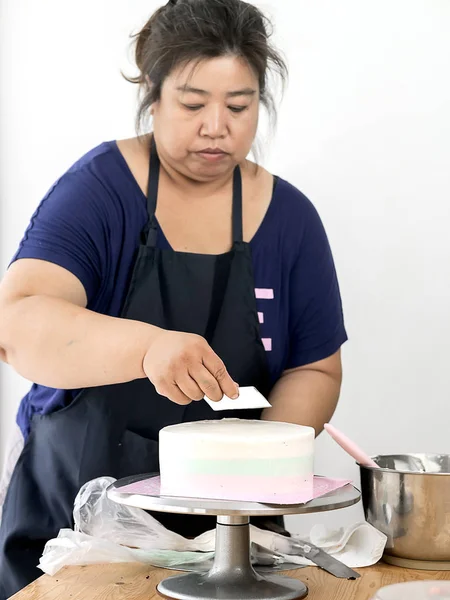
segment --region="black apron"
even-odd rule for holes
[[[180,406],[159,395],[148,379],[140,379],[128,383],[85,389],[66,407],[51,414],[33,416],[31,431],[13,474],[5,501],[0,536],[0,600],[4,600],[42,574],[36,567],[46,542],[56,536],[61,528],[73,528],[73,501],[82,485],[99,476],[123,477],[158,471],[158,432],[165,426],[186,421],[232,417],[248,419],[260,418],[260,411],[238,411],[214,412],[204,400]],[[250,247],[243,241],[241,172],[237,166],[233,175],[233,246],[230,252],[216,256],[177,252],[156,247],[157,234],[156,209],[160,164],[154,140],[152,140],[148,192],[148,225],[143,234],[121,317],[141,321],[166,329],[203,335],[224,362],[232,378],[242,386],[254,385],[267,397],[271,388],[265,351],[260,337]],[[165,526],[187,537],[193,537],[215,526],[215,520],[211,517],[151,513]]]

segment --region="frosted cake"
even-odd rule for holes
[[[161,485],[161,495],[215,499],[262,502],[280,504],[289,503],[293,495],[312,492],[313,480],[314,446],[314,428],[279,422],[252,420],[224,419],[183,423],[163,428],[159,435],[159,450]]]

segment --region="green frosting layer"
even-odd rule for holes
[[[262,459],[222,459],[224,460],[197,459],[187,462],[183,462],[183,472],[193,474],[247,475],[251,476],[260,475],[291,476],[300,475],[310,471],[312,462],[312,456],[303,456],[270,460],[266,458]]]

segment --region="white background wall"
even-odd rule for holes
[[[275,18],[277,43],[285,52],[290,64],[290,84],[281,108],[277,135],[267,148],[264,166],[294,183],[315,202],[326,225],[338,267],[350,340],[344,351],[345,380],[340,404],[334,421],[370,453],[405,452],[450,452],[449,420],[450,414],[450,165],[450,3],[446,0],[276,0],[256,3]],[[51,183],[86,151],[103,140],[131,136],[134,132],[135,89],[121,78],[119,69],[127,66],[129,36],[159,4],[150,0],[80,0],[70,3],[53,0],[1,0],[0,5],[0,90],[1,94],[0,149],[1,271],[6,268],[32,213]],[[0,455],[10,431],[18,402],[29,385],[7,368],[2,366],[0,396]],[[317,443],[317,472],[358,479],[357,467],[324,435]],[[323,518],[346,521],[360,514],[360,506]],[[301,530],[310,522],[295,517],[290,526]]]

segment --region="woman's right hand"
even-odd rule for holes
[[[162,329],[160,334],[155,337],[144,357],[143,364],[143,369],[146,375],[156,388],[157,393],[180,405],[186,405],[194,401],[202,400],[205,395],[212,401],[220,401],[224,395],[236,399],[239,394],[237,385],[229,375],[223,362],[212,349],[203,337],[194,334],[182,333]]]

